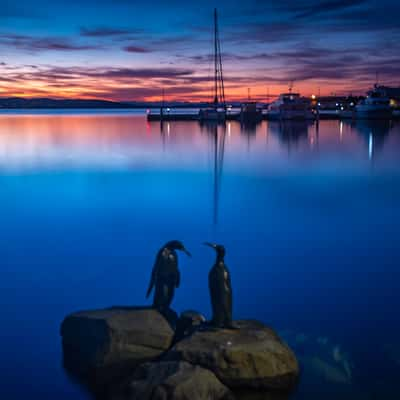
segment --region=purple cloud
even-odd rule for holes
[[[60,51],[70,51],[93,50],[99,49],[101,47],[77,43],[69,39],[61,37],[35,37],[26,35],[8,34],[4,34],[0,36],[0,45],[34,52],[39,51],[53,50]]]
[[[138,46],[131,45],[123,48],[124,51],[132,53],[147,53],[151,52],[151,50],[147,48]]]
[[[141,33],[142,31],[139,29],[127,29],[123,28],[105,27],[97,27],[93,28],[81,27],[80,32],[81,36],[94,37],[108,37],[121,36],[131,34]]]

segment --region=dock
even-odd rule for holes
[[[184,113],[167,113],[163,114],[159,112],[160,113],[147,113],[147,120],[150,121],[197,121],[200,119],[198,114]]]
[[[161,109],[156,109],[152,110],[147,110],[147,121],[151,122],[154,121],[199,121],[201,120],[199,112],[201,110],[192,111],[194,110],[178,110],[168,109],[164,111]],[[225,116],[225,120],[230,121],[241,121],[241,114],[239,110],[238,111],[234,110],[235,111],[227,111]]]

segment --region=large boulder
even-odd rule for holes
[[[186,362],[178,361],[164,361],[166,362],[148,363],[144,364],[137,368],[130,381],[125,389],[126,393],[123,398],[130,400],[207,400],[232,399],[230,390],[220,382],[214,374],[210,371],[201,367],[192,365]]]
[[[66,317],[61,326],[61,331],[64,356],[64,364],[68,371],[76,375],[85,377],[92,381],[97,381],[102,384],[131,372],[132,368],[144,362],[152,360],[160,356],[171,346],[174,334],[169,322],[156,310],[148,308],[115,307],[101,310],[77,312]]]
[[[275,389],[284,390],[289,389],[296,383],[299,373],[299,367],[295,356],[288,346],[281,340],[273,330],[256,321],[236,321],[237,329],[203,329],[196,332],[174,345],[164,358],[170,360],[182,360],[208,369],[214,372],[221,382],[231,388],[240,387],[246,387],[260,389]]]

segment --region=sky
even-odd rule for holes
[[[0,97],[94,98],[121,101],[160,100],[164,88],[166,100],[212,100],[213,8],[218,7],[223,64],[227,99],[233,101],[247,98],[249,92],[252,99],[265,100],[286,91],[292,84],[293,90],[307,96],[314,94],[363,94],[378,79],[381,84],[400,86],[400,2],[392,0],[296,0],[200,1],[154,0],[150,2],[127,0],[20,0],[0,0]]]

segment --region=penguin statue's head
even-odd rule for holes
[[[172,240],[165,244],[164,248],[168,248],[170,250],[177,250],[182,251],[190,257],[191,257],[191,253],[187,250],[181,241],[176,240]]]
[[[219,261],[223,261],[226,253],[225,247],[222,245],[206,242],[203,244],[212,248],[216,251],[217,255],[217,260]]]

